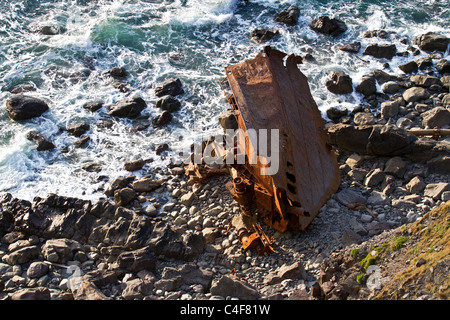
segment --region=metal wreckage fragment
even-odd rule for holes
[[[218,174],[231,174],[232,181],[227,184],[227,188],[242,210],[242,214],[232,218],[232,226],[238,230],[239,237],[245,250],[255,249],[260,255],[273,253],[273,239],[262,230],[259,220],[280,232],[305,230],[317,215],[320,209],[337,190],[340,184],[340,175],[335,152],[331,147],[323,118],[310,92],[306,76],[296,66],[302,62],[301,57],[284,53],[270,47],[266,47],[254,58],[225,68],[226,78],[222,80],[221,84],[240,131],[246,133],[251,131],[256,133],[256,140],[244,134],[235,136],[235,147],[232,151],[234,159],[231,164],[213,167],[191,163],[185,167],[186,174],[197,182],[201,182],[211,176]],[[261,128],[270,134],[276,129],[278,139],[277,150],[268,145],[266,152],[263,156],[256,143],[260,137]],[[267,154],[278,155],[278,170],[267,175],[269,167]],[[225,158],[231,156],[224,150],[214,150]],[[245,162],[237,161],[240,156],[244,156]],[[204,143],[204,148],[212,141]]]

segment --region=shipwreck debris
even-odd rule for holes
[[[267,46],[254,58],[225,68],[226,78],[220,82],[230,107],[229,113],[235,116],[239,131],[245,134],[235,135],[235,149],[223,151],[223,158],[229,159],[230,151],[234,161],[229,165],[232,181],[227,184],[227,188],[242,210],[242,215],[234,218],[232,224],[237,229],[245,250],[256,249],[259,254],[270,254],[273,250],[272,245],[273,239],[264,232],[258,220],[281,232],[305,230],[325,203],[337,190],[340,184],[340,175],[335,152],[331,146],[322,116],[311,94],[306,76],[296,66],[302,62],[301,57],[284,53]],[[188,164],[185,172],[198,182],[206,177],[223,172],[195,164]],[[266,146],[265,154],[258,148],[263,130],[276,142]],[[275,171],[268,170],[272,161],[279,161]],[[249,131],[256,132],[256,141],[248,135]],[[243,163],[236,160],[242,158],[246,159]]]

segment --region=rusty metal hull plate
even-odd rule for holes
[[[232,108],[238,111],[236,115],[239,128],[245,131],[252,129],[279,129],[279,171],[272,175],[261,175],[259,169],[263,165],[245,165],[245,171],[251,175],[257,185],[262,186],[273,195],[273,208],[283,220],[288,220],[290,215],[298,215],[297,225],[293,223],[295,229],[304,229],[312,220],[326,201],[337,191],[340,183],[340,176],[335,152],[330,148],[328,134],[324,127],[324,121],[311,94],[306,76],[297,67],[302,58],[292,55],[288,56],[280,51],[267,47],[253,59],[225,68],[228,84],[233,94]],[[249,157],[255,148],[245,145],[245,152]],[[286,224],[277,229],[286,229]],[[268,145],[269,155],[273,152]],[[294,206],[297,210],[287,210]]]

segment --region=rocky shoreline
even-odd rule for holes
[[[183,167],[172,165],[148,176],[137,178],[131,174],[145,165],[144,158],[124,164],[130,175],[112,180],[105,192],[105,199],[96,202],[56,195],[25,201],[5,193],[0,200],[0,300],[214,300],[218,299],[269,300],[370,299],[376,297],[378,288],[368,292],[365,283],[356,281],[356,270],[351,270],[351,285],[337,285],[339,275],[336,268],[328,268],[337,259],[342,263],[352,249],[363,247],[375,239],[384,239],[406,224],[418,222],[432,209],[443,207],[450,201],[450,138],[418,137],[407,130],[414,128],[450,128],[450,63],[442,56],[450,40],[434,33],[415,37],[410,52],[400,53],[390,45],[372,45],[363,51],[385,63],[386,70],[377,69],[366,75],[356,87],[349,76],[339,72],[332,73],[326,87],[331,92],[344,95],[357,91],[367,103],[352,110],[333,108],[327,111],[330,140],[338,152],[342,180],[340,189],[323,207],[319,215],[305,232],[281,234],[263,225],[264,231],[275,239],[275,253],[269,256],[259,256],[254,252],[243,252],[236,230],[228,228],[234,215],[241,213],[225,187],[228,175],[213,177],[203,184],[196,184],[185,175]],[[138,117],[146,105],[144,100],[137,98],[119,102],[109,108],[109,115],[134,119],[145,126],[162,126],[171,121],[173,111],[181,106],[174,96],[183,93],[179,80],[171,79],[155,89],[161,114],[151,121]],[[23,96],[16,96],[6,105],[11,118],[21,120],[40,115],[48,109],[45,103]],[[413,60],[399,67],[405,75],[395,77],[389,73],[388,60],[395,55],[414,55],[421,51],[431,51],[429,57]],[[314,30],[336,36],[346,29],[340,21],[322,18],[314,22]],[[36,132],[28,135],[40,150],[51,149],[54,145]],[[90,128],[81,123],[65,129],[74,136],[82,137]],[[289,25],[296,22],[298,11],[291,7],[280,19],[286,18]],[[388,39],[389,33],[382,30],[376,30],[363,36]],[[351,54],[359,52],[360,46],[355,43],[341,48]],[[442,297],[425,291],[420,293],[421,299],[438,299]],[[96,163],[84,164],[85,171],[100,172]],[[122,70],[110,70],[109,75],[122,78]],[[102,105],[90,104],[85,107],[95,113]],[[339,268],[339,273],[354,266],[350,263]],[[403,297],[414,299],[418,295],[413,291]],[[164,145],[159,148],[159,155],[171,146]]]

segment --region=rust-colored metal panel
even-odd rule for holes
[[[328,142],[328,134],[324,127],[325,123],[311,94],[306,77],[296,65],[302,62],[300,57],[293,55],[286,56],[283,52],[267,47],[253,59],[226,67],[227,86],[233,94],[227,93],[227,98],[236,115],[239,128],[246,132],[251,129],[268,129],[268,141],[271,140],[270,129],[279,129],[279,171],[271,175],[262,175],[260,169],[266,165],[258,153],[256,164],[233,165],[237,172],[252,181],[254,196],[258,209],[267,208],[264,217],[265,222],[280,231],[291,229],[304,230],[314,218],[324,204],[339,187],[340,177],[336,156]],[[239,142],[244,148],[248,160],[256,153],[257,147],[252,145],[247,137]],[[269,157],[273,154],[269,143],[267,147]],[[257,188],[266,191],[261,193]],[[270,196],[272,201],[267,201]]]

